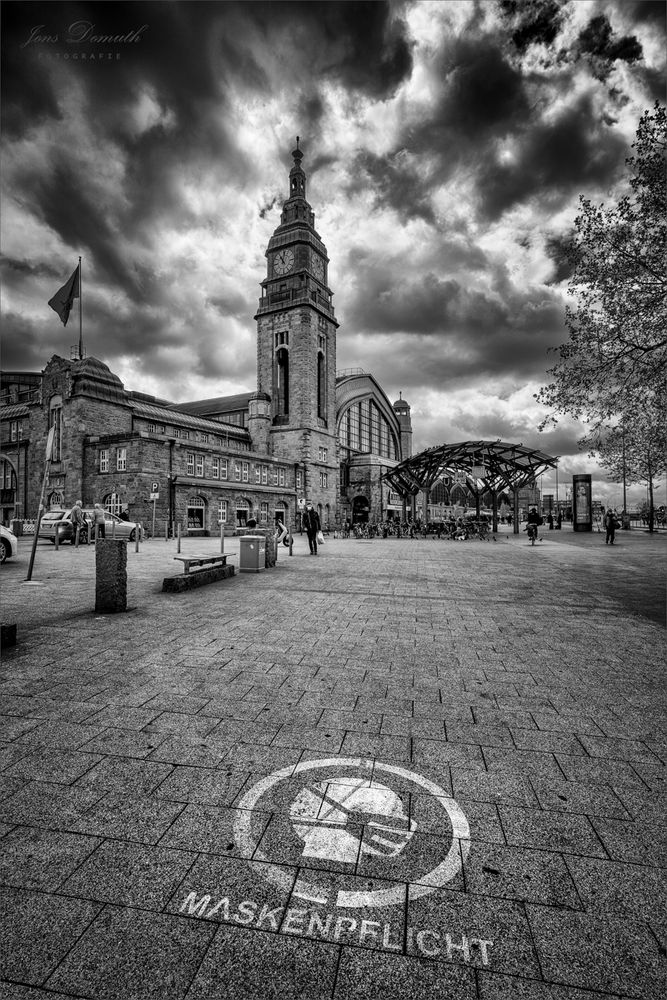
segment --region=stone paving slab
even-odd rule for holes
[[[539,549],[506,532],[495,543],[330,540],[313,562],[303,538],[267,573],[237,576],[182,595],[161,594],[162,577],[173,572],[174,543],[156,540],[128,550],[128,613],[96,615],[94,549],[38,545],[33,588],[22,585],[31,541],[21,538],[19,558],[2,565],[3,619],[18,624],[18,645],[4,656],[0,687],[0,1000],[267,998],[505,1000],[656,1000],[667,994],[665,897],[667,741],[664,662],[666,537],[622,532],[611,552],[598,535],[579,535],[547,532]],[[183,540],[183,549],[217,551],[220,539]],[[226,552],[238,554],[238,539],[225,539]]]

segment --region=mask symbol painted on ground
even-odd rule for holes
[[[360,853],[387,858],[396,858],[410,841],[416,828],[416,823],[410,820],[398,795],[385,785],[361,778],[349,778],[345,783],[336,781],[335,776],[303,789],[294,801],[290,813],[295,832],[303,842],[303,857],[330,860],[355,864]]]
[[[235,844],[259,875],[294,897],[324,907],[361,908],[405,905],[407,882],[411,900],[427,895],[457,877],[470,848],[470,833],[467,819],[456,801],[441,786],[416,772],[395,765],[362,758],[336,757],[306,761],[278,770],[254,783],[238,802],[234,827]]]

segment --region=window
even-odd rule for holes
[[[187,526],[189,530],[202,530],[205,526],[205,502],[203,498],[194,496],[187,499],[187,504],[186,508],[187,514]]]
[[[228,459],[220,459],[220,477],[223,481],[228,479]]]
[[[208,443],[209,439],[209,437],[208,433],[201,432],[199,435],[199,440],[204,443]]]
[[[220,479],[220,459],[215,456],[212,460],[212,477],[216,479]]]
[[[277,468],[273,468],[272,473],[272,484],[275,486],[279,485],[278,484],[278,472]]]
[[[228,508],[226,500],[219,500],[218,503],[218,523],[223,524],[227,522],[227,518]]]
[[[100,449],[99,454],[99,469],[100,473],[105,473],[109,471],[109,449]]]
[[[268,481],[268,466],[262,466],[261,470],[262,474],[261,481],[262,485],[267,485]]]
[[[249,506],[244,505],[241,502],[236,509],[236,518],[238,527],[244,527],[248,519],[249,513]]]
[[[320,488],[328,488],[328,473],[324,472],[320,472],[319,478],[320,482]]]
[[[12,421],[10,424],[10,440],[13,441],[21,440],[23,436],[23,426],[22,421]]]
[[[296,489],[300,491],[303,489],[303,473],[301,470],[297,470],[296,475]]]
[[[317,357],[317,417],[323,420],[326,419],[326,366],[324,352],[320,350]]]
[[[268,502],[262,502],[260,506],[260,523],[266,524],[268,520]]]
[[[326,462],[328,458],[328,449],[321,446],[318,450],[318,457],[320,461]]]
[[[51,398],[49,408],[49,429],[54,428],[54,434],[51,458],[53,462],[62,460],[62,398],[59,394]]]
[[[127,451],[126,447],[118,447],[116,450],[116,471],[125,471],[127,467]]]
[[[277,391],[276,395],[277,399],[277,415],[285,417],[289,415],[289,351],[282,346],[276,353],[276,380]]]
[[[256,484],[260,484],[261,482],[261,468],[259,465],[255,465],[255,480]]]
[[[186,454],[187,470],[187,475],[194,475],[195,467],[194,453],[189,452]]]
[[[201,478],[204,477],[204,455],[196,455],[196,476]]]
[[[279,468],[278,473],[278,480],[279,486],[285,486],[285,468]]]
[[[237,461],[234,464],[234,477],[236,481],[241,481],[241,463]]]
[[[147,424],[147,429],[149,433],[156,433],[157,429],[157,428],[156,424],[152,423]]]
[[[114,491],[113,493],[107,495],[104,499],[104,508],[106,512],[119,516],[122,508],[120,495]]]
[[[246,483],[249,481],[249,462],[242,462],[242,481]]]

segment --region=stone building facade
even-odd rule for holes
[[[110,512],[127,511],[130,518],[158,531],[177,523],[193,534],[241,529],[252,516],[260,524],[272,524],[277,517],[298,528],[301,505],[308,499],[317,507],[324,527],[334,528],[346,521],[375,521],[400,516],[406,510],[380,478],[383,471],[411,453],[410,406],[401,398],[392,405],[374,376],[357,369],[336,373],[337,322],[328,280],[329,259],[306,196],[306,181],[298,139],[289,176],[289,193],[266,251],[267,267],[255,316],[257,328],[257,388],[254,392],[179,403],[128,390],[103,361],[92,357],[70,361],[54,355],[41,373],[3,373],[0,400],[0,453],[2,521],[34,517],[38,508],[50,428],[55,429],[45,494],[45,508],[66,507],[81,498],[86,507],[101,501]]]

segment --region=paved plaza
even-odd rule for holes
[[[182,594],[161,593],[162,578],[180,573],[173,539],[128,546],[128,611],[117,615],[95,614],[95,547],[38,545],[32,586],[25,584],[31,541],[21,538],[19,558],[2,566],[3,623],[17,623],[18,644],[3,653],[0,768],[1,903],[0,1000],[126,999],[261,1000],[441,1000],[657,1000],[667,994],[664,653],[666,536],[621,531],[613,548],[600,535],[550,531],[536,547],[505,529],[495,541],[327,540],[317,558],[309,556],[305,537],[296,536],[293,557],[282,548],[277,567],[258,574],[246,573]],[[183,540],[183,553],[216,552],[220,540]],[[238,568],[240,539],[225,539],[225,548]]]

